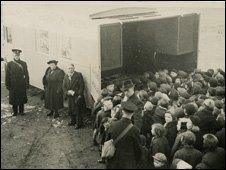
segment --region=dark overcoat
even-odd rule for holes
[[[116,149],[114,156],[110,159],[107,160],[107,169],[135,169],[137,168],[137,164],[140,160],[142,152],[141,151],[140,143],[139,138],[139,131],[136,126],[133,126],[123,138],[115,145]],[[123,118],[119,120],[112,123],[109,129],[108,133],[107,140],[111,139],[115,140],[118,136],[131,122],[132,121],[126,118]]]
[[[201,120],[200,123],[199,128],[200,126],[200,131],[203,135],[204,134],[210,133],[215,134],[218,130],[219,129],[216,119],[212,113],[213,111],[206,108],[203,109],[197,112],[197,115],[200,119]]]
[[[225,169],[225,150],[223,148],[219,147],[218,147],[213,151],[206,152],[202,158],[202,163],[203,163],[209,167],[209,169]]]
[[[48,67],[43,78],[43,83],[45,90],[45,108],[49,109],[50,110],[57,110],[63,108],[63,91],[62,86],[64,75],[64,71],[57,67],[52,71],[50,67]]]
[[[176,140],[177,132],[177,123],[176,121],[172,121],[172,122],[167,123],[165,127],[166,131],[166,134],[165,135],[169,143],[170,148],[172,148],[174,144],[175,138]]]
[[[136,105],[138,109],[135,111],[132,117],[132,121],[135,126],[140,130],[141,130],[142,124],[142,112],[143,104],[138,98],[135,94],[135,93],[127,99],[129,100],[127,101],[131,102]]]
[[[75,92],[74,96],[75,98],[80,95],[81,96],[85,95],[84,94],[84,91],[85,87],[83,77],[81,73],[79,72],[74,72],[74,73],[71,78],[71,80],[70,82],[69,77],[67,73],[64,77],[63,83],[63,87],[64,95],[65,95],[65,97],[68,90],[73,90]]]
[[[7,63],[6,68],[5,84],[7,89],[9,90],[9,103],[12,105],[24,104],[27,103],[28,99],[27,98],[26,89],[28,88],[29,84],[29,76],[26,62],[22,61],[23,60],[20,60],[16,61],[11,61]]]
[[[189,146],[184,146],[183,148],[177,151],[174,155],[174,159],[181,159],[188,163],[189,164],[193,167],[196,167],[197,164],[201,162],[202,158],[202,153],[198,150],[193,147]]]
[[[155,155],[155,154],[160,152],[161,153],[165,154],[165,156],[169,159],[171,149],[170,148],[167,138],[164,136],[162,137],[153,137],[150,148],[152,154]]]

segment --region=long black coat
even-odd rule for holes
[[[75,92],[74,96],[76,97],[80,95],[81,96],[85,95],[84,94],[84,87],[85,89],[83,77],[81,73],[79,72],[74,72],[74,73],[71,78],[71,82],[70,83],[69,76],[67,75],[64,76],[63,84],[63,88],[64,94],[66,96],[67,91],[69,90],[73,90]]]
[[[172,122],[167,123],[165,127],[166,131],[166,134],[165,135],[169,143],[170,148],[172,148],[174,144],[175,138],[176,140],[177,132],[177,123],[176,121],[172,121]]]
[[[152,116],[153,112],[152,114],[152,111],[146,111],[144,114],[143,118],[142,116],[142,125],[140,133],[144,135],[146,137],[146,141],[147,140],[150,140],[148,139],[147,139],[148,137],[148,133],[150,136],[151,132],[151,127],[154,123]]]
[[[132,117],[132,121],[135,126],[140,130],[141,130],[142,126],[142,112],[143,104],[138,98],[135,94],[135,93],[127,99],[129,100],[127,101],[131,102],[136,105],[138,109],[135,111],[133,116]]]
[[[135,169],[137,168],[137,164],[140,160],[142,152],[141,151],[140,143],[139,138],[139,131],[136,126],[133,126],[130,130],[124,137],[120,139],[118,143],[115,145],[116,149],[114,156],[111,159],[107,160],[107,169]],[[111,139],[115,140],[118,135],[131,123],[131,120],[130,120],[126,118],[123,118],[119,120],[112,123],[109,129],[109,134],[108,132],[107,140]]]
[[[10,61],[6,66],[6,70],[5,83],[6,87],[9,91],[9,103],[12,105],[22,104],[27,103],[28,99],[27,98],[26,89],[28,88],[29,84],[29,76],[26,62],[22,61],[23,60],[20,60],[16,61]],[[20,64],[22,67],[19,66],[16,62]]]
[[[63,91],[62,86],[64,75],[64,71],[57,67],[56,68],[51,74],[51,69],[52,68],[48,67],[45,74],[43,78],[43,83],[45,90],[45,108],[52,110],[57,110],[63,108]]]
[[[225,169],[225,150],[223,148],[219,147],[217,147],[216,150],[212,151],[206,152],[202,158],[202,163],[206,164],[209,168],[210,169]]]
[[[199,117],[201,121],[199,122],[201,122],[199,128],[200,126],[200,131],[203,135],[204,134],[210,133],[215,134],[218,130],[219,129],[216,119],[212,113],[214,111],[210,110],[209,110],[205,108],[202,110],[197,112],[197,116]]]
[[[160,152],[161,153],[165,154],[165,156],[169,159],[170,152],[170,148],[167,138],[164,136],[160,137],[153,137],[151,143],[150,149],[152,154],[155,155],[155,154]]]
[[[188,163],[189,164],[194,168],[197,164],[201,162],[202,158],[202,153],[198,150],[193,147],[186,146],[176,152],[174,155],[173,161],[175,159],[181,159]]]

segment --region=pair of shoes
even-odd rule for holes
[[[67,126],[75,126],[75,123],[71,122],[67,124],[69,125]]]
[[[80,129],[82,127],[79,126],[75,126],[75,129]]]
[[[17,113],[13,113],[12,117],[13,116],[17,116],[19,114]]]
[[[26,114],[24,112],[20,112],[22,113],[18,113],[23,116],[24,115]]]
[[[97,161],[99,162],[97,163],[101,163],[105,164],[105,160],[101,159]]]
[[[51,112],[46,115],[48,116],[52,116],[53,114],[52,110]]]

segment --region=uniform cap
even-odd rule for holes
[[[126,102],[122,102],[121,104],[122,110],[125,110],[129,112],[133,112],[137,110],[138,109],[136,105],[131,102],[127,101]]]
[[[21,53],[22,51],[22,50],[15,48],[11,50],[13,51],[11,52],[17,53]]]

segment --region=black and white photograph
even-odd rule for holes
[[[1,1],[1,169],[225,169],[225,1]]]

